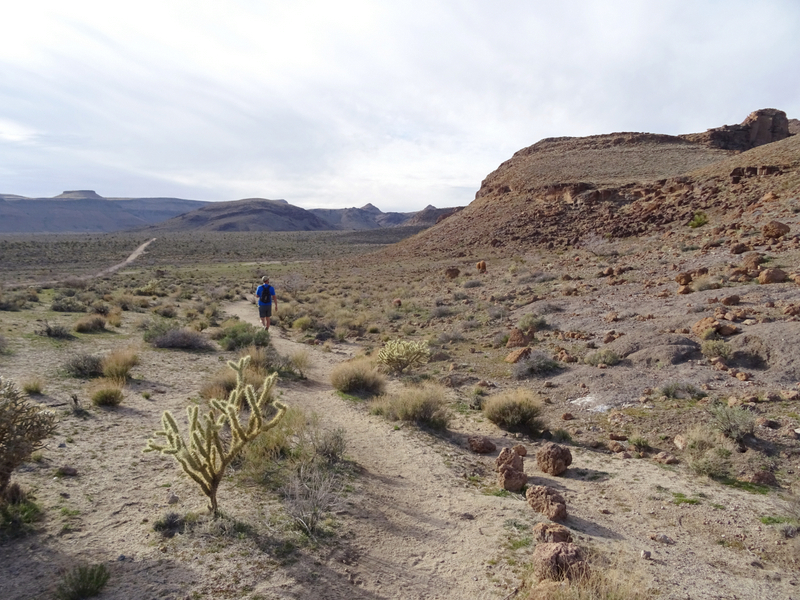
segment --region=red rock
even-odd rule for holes
[[[496,450],[496,446],[487,436],[473,436],[468,438],[468,445],[473,452],[480,454],[485,454],[493,452]]]
[[[566,421],[573,420],[575,419],[574,415],[571,414],[573,413],[563,413],[561,417],[562,420]]]
[[[556,443],[549,442],[537,451],[536,457],[538,466],[541,471],[556,476],[564,473],[572,462],[572,456],[569,449]]]
[[[532,565],[534,573],[538,579],[543,580],[559,581],[564,579],[577,580],[587,576],[589,572],[589,567],[584,554],[580,547],[574,544],[562,542],[560,543],[541,543],[537,545],[532,556]]]
[[[689,272],[684,272],[679,274],[675,277],[675,281],[681,286],[685,286],[689,285],[692,281],[692,276]]]
[[[762,235],[766,238],[777,239],[789,233],[790,227],[787,225],[778,221],[773,220],[762,227]]]
[[[563,497],[555,489],[545,486],[534,485],[527,488],[526,495],[527,501],[532,509],[546,516],[551,520],[556,521],[565,520],[567,517],[566,503]]]
[[[710,329],[717,330],[719,326],[719,322],[711,317],[705,317],[694,324],[691,329],[694,334],[699,337],[705,332]]]
[[[518,328],[514,328],[509,335],[506,345],[507,348],[511,348],[522,347],[527,346],[529,342],[529,338],[524,334]]]
[[[787,280],[787,276],[786,272],[778,268],[770,268],[768,269],[764,269],[758,276],[758,280],[760,284],[766,284],[781,283]]]
[[[498,472],[502,466],[509,465],[516,470],[520,471],[524,471],[523,464],[523,457],[516,453],[510,448],[503,448],[499,456],[497,457],[495,462]]]
[[[513,446],[512,451],[522,457],[525,457],[527,454],[527,448],[522,444],[518,444],[518,445]]]
[[[723,305],[728,306],[732,306],[740,304],[740,297],[737,295],[730,295],[732,296],[727,296],[721,299],[720,301]]]
[[[510,363],[516,363],[523,359],[528,357],[531,353],[531,347],[525,347],[523,348],[519,348],[513,351],[507,355],[504,361]]]
[[[523,471],[515,469],[510,465],[507,464],[500,467],[498,475],[498,484],[501,488],[511,492],[519,492],[527,483],[527,476]]]
[[[554,523],[536,523],[533,527],[533,537],[536,542],[555,543],[564,542],[568,543],[573,541],[570,530],[560,524]]]
[[[659,452],[654,459],[658,463],[670,465],[671,464],[675,464],[679,462],[677,458],[673,455],[665,452]]]

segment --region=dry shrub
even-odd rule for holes
[[[731,407],[721,404],[710,406],[709,410],[714,426],[718,430],[726,437],[740,444],[749,436],[753,434],[755,426],[755,416],[750,411],[737,407]]]
[[[271,344],[270,345],[262,346],[251,345],[241,351],[239,357],[247,356],[251,356],[251,360],[248,369],[256,371],[263,377],[273,372],[280,372],[288,369],[288,362],[286,358],[279,354]]]
[[[541,410],[541,401],[535,393],[529,390],[521,388],[514,388],[496,394],[487,399],[483,405],[483,411],[487,418],[500,427],[514,431],[524,432],[533,435],[538,434],[544,427],[543,423],[539,417]]]
[[[512,375],[514,379],[525,379],[529,377],[538,377],[546,375],[561,368],[560,363],[543,352],[539,351],[534,351],[526,358],[521,360],[515,364],[512,371]],[[502,344],[506,343],[508,335],[503,337]],[[495,342],[496,344],[502,340],[498,339]]]
[[[66,574],[56,590],[56,598],[59,600],[80,600],[98,595],[104,587],[108,581],[110,574],[106,566],[102,564],[94,565],[82,565],[75,568]]]
[[[122,388],[112,381],[107,381],[97,389],[93,393],[91,397],[92,403],[97,406],[106,406],[115,407],[121,404],[124,398]]]
[[[237,379],[237,374],[230,369],[226,368],[218,373],[208,382],[201,387],[200,393],[200,397],[207,400],[216,399],[227,399],[232,391],[236,389]],[[264,375],[249,366],[244,372],[245,384],[253,386],[257,392],[264,380]]]
[[[280,486],[286,473],[281,473],[281,466],[278,461],[289,460],[292,464],[312,461],[315,447],[310,442],[313,437],[308,432],[315,427],[314,419],[309,420],[301,409],[290,407],[276,426],[264,432],[245,447],[242,452],[242,467],[246,476],[256,481],[263,482],[271,481]]]
[[[212,350],[215,346],[199,332],[183,328],[177,328],[175,329],[170,329],[159,335],[153,337],[150,342],[154,347],[161,348],[165,348],[191,350]]]
[[[339,391],[350,394],[358,394],[375,395],[383,393],[386,383],[384,375],[378,371],[369,358],[362,357],[337,365],[331,373],[331,384]]]
[[[130,371],[133,367],[139,364],[139,358],[135,351],[131,348],[126,348],[113,351],[102,359],[102,371],[104,376],[109,379],[120,385],[124,385],[128,380]]]
[[[397,393],[383,396],[375,400],[371,406],[371,413],[382,415],[392,420],[400,420],[410,422],[440,430],[446,429],[451,417],[446,405],[446,388],[437,384],[427,383],[422,386],[416,387],[408,387]]]
[[[38,395],[42,394],[43,386],[43,381],[40,377],[36,376],[32,376],[22,382],[23,390],[29,395]]]
[[[686,454],[688,458],[687,463],[690,469],[696,474],[716,478],[728,477],[731,467],[730,457],[737,448],[735,444],[720,434],[704,426],[696,425],[685,434],[686,440]]]
[[[102,360],[100,357],[88,354],[78,354],[73,356],[64,364],[63,368],[70,376],[78,378],[89,378],[98,377],[103,374]]]
[[[639,573],[632,573],[630,568],[594,568],[586,576],[572,580],[565,579],[559,582],[543,582],[542,587],[538,589],[534,585],[528,598],[532,600],[651,600],[656,597],[653,590],[648,590]]]
[[[621,360],[619,355],[611,349],[602,349],[588,355],[584,358],[584,362],[589,365],[596,366],[603,364],[610,366],[616,365]]]
[[[725,359],[729,359],[733,353],[733,349],[730,344],[721,340],[707,340],[702,342],[701,347],[701,351],[704,356],[708,358],[719,357]]]
[[[122,317],[121,313],[122,311],[119,307],[115,307],[111,309],[106,317],[108,325],[117,328],[121,326],[122,322]]]
[[[294,352],[289,356],[289,360],[293,368],[301,378],[305,378],[305,373],[308,369],[311,363],[309,350],[305,349],[301,349]]]
[[[314,463],[301,464],[281,490],[284,500],[285,510],[303,532],[313,538],[326,514],[336,509],[340,501],[342,490],[342,485],[335,473]]]

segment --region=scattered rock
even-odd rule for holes
[[[470,436],[467,441],[470,448],[473,452],[480,454],[485,454],[493,452],[496,450],[496,446],[487,436]]]
[[[679,462],[677,458],[673,455],[666,452],[659,452],[654,458],[655,461],[659,463],[664,464],[670,465],[671,464],[675,464]]]
[[[741,243],[735,243],[732,245],[730,250],[731,254],[736,255],[742,254],[752,249],[748,245],[740,242]]]
[[[572,538],[570,530],[560,524],[554,523],[536,523],[533,527],[533,537],[535,541],[549,543],[572,542]]]
[[[167,498],[167,504],[171,505],[176,504],[179,502],[179,498],[176,494],[172,493],[170,493]]]
[[[646,560],[650,560],[651,556],[651,552],[646,550],[642,550],[640,554],[641,559]]]
[[[657,542],[668,545],[674,545],[675,541],[671,538],[663,534],[655,534],[650,536],[650,539]]]
[[[514,468],[509,464],[505,464],[500,467],[498,475],[498,486],[510,492],[519,492],[527,483],[527,475],[523,472]]]
[[[526,498],[529,505],[534,511],[544,515],[551,520],[556,521],[561,521],[567,518],[566,500],[555,489],[545,486],[533,485],[528,488],[526,492]]]
[[[626,450],[625,446],[618,441],[610,441],[607,446],[610,451],[616,453],[622,453]]]
[[[572,456],[569,449],[553,442],[549,442],[537,451],[536,457],[538,466],[541,471],[556,476],[564,473],[572,462]]]
[[[684,435],[680,434],[675,436],[673,442],[677,449],[683,451],[687,446],[687,441]]]
[[[519,348],[515,350],[508,354],[504,360],[509,363],[516,363],[523,359],[527,358],[531,353],[531,347],[525,347],[523,348]]]
[[[764,269],[758,276],[758,282],[761,284],[766,284],[781,283],[787,280],[787,276],[786,272],[778,268],[770,268],[768,269]]]
[[[675,281],[681,286],[687,286],[691,283],[693,279],[691,274],[687,272],[684,272],[679,274],[675,277]]]
[[[561,419],[565,421],[574,420],[575,418],[573,414],[568,412],[562,414]]]
[[[698,321],[692,326],[691,330],[696,336],[701,337],[703,333],[710,329],[717,330],[719,326],[719,322],[711,317],[705,317]]]
[[[763,237],[771,239],[778,239],[789,233],[790,227],[787,225],[778,221],[773,220],[762,227],[762,233]]]
[[[512,348],[523,347],[528,345],[529,341],[528,337],[520,330],[518,328],[514,328],[509,335],[506,345],[507,348]]]
[[[728,306],[734,306],[740,304],[740,296],[733,294],[735,295],[726,296],[720,300],[721,304]]]
[[[518,445],[513,446],[512,451],[522,457],[525,457],[527,454],[527,448],[522,444],[518,444]]]
[[[519,471],[523,471],[523,457],[515,452],[512,448],[505,447],[501,452],[499,456],[497,457],[495,462],[498,472],[502,466],[507,465]]]
[[[540,579],[558,581],[565,579],[575,580],[585,577],[590,571],[584,554],[580,547],[571,543],[563,542],[559,543],[543,543],[536,546],[532,558],[533,573]]]

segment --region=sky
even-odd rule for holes
[[[386,212],[469,204],[485,177],[518,150],[547,137],[588,135],[625,131],[679,134],[742,122],[753,109],[778,108],[800,119],[800,3],[796,0],[477,0],[223,0],[4,1],[0,26],[0,193],[49,198],[65,190],[92,189],[104,197],[177,197],[218,202],[253,197],[281,199],[305,208],[344,208],[371,203]]]

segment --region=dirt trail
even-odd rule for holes
[[[143,254],[148,245],[155,241],[158,238],[152,238],[142,244],[122,262],[112,266],[90,277],[101,277],[110,274],[131,263]]]
[[[286,402],[318,414],[324,427],[346,429],[347,455],[363,469],[356,492],[349,496],[347,510],[338,516],[345,521],[347,545],[332,552],[330,567],[345,573],[354,585],[353,597],[374,598],[501,598],[513,591],[500,583],[491,583],[486,576],[486,561],[501,542],[504,520],[529,516],[525,504],[516,499],[503,499],[483,495],[458,477],[445,464],[451,454],[464,452],[449,443],[408,428],[395,429],[393,424],[343,400],[335,394],[329,382],[332,367],[353,354],[350,348],[326,352],[288,339],[273,326],[273,344],[280,353],[289,354],[303,348],[313,353],[307,381],[284,386]],[[241,302],[227,307],[225,311],[257,325],[257,312],[251,304]],[[492,570],[495,577],[501,580],[504,568],[498,565]],[[336,591],[330,596],[320,589],[321,597],[341,597]]]

